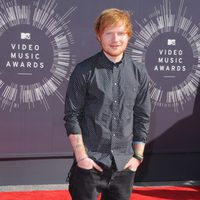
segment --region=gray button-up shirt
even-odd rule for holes
[[[145,68],[142,64],[134,63],[133,61],[128,55],[124,54],[123,59],[118,63],[111,63],[102,51],[97,54],[78,64],[72,74],[69,83],[66,96],[65,107],[65,117],[64,117],[67,134],[82,134],[84,143],[89,157],[110,167],[113,156],[118,170],[122,170],[134,153],[133,146],[133,142],[146,142],[150,118],[150,100],[148,88],[149,84],[149,80]]]

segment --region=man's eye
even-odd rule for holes
[[[123,32],[119,32],[118,35],[120,36],[124,36],[126,34]]]
[[[106,35],[111,35],[112,33],[111,32],[107,32]]]

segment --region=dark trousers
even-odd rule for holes
[[[129,200],[130,198],[131,193],[134,180],[135,172],[134,172],[130,170],[117,171],[115,167],[112,166],[111,168],[103,167],[103,172],[98,172],[98,171],[94,169],[88,170],[80,168],[75,164],[72,168],[71,173],[69,179],[69,191],[73,200],[97,200],[97,197],[100,192],[101,194],[101,200]]]

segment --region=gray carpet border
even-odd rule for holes
[[[11,186],[13,185],[5,186],[0,186],[0,192],[7,192],[24,191],[29,191],[54,190],[67,190],[68,188],[68,184],[51,184],[47,185],[19,185]],[[191,180],[187,181],[178,181],[160,182],[144,182],[136,183],[135,182],[134,187],[140,187],[157,186],[200,186],[200,181],[196,181]]]

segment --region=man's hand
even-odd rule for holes
[[[103,170],[100,166],[96,164],[93,160],[88,157],[84,158],[77,162],[78,167],[85,169],[90,169],[94,168],[98,171],[102,172]]]
[[[124,169],[128,169],[126,168],[130,169],[130,170],[135,172],[140,164],[141,162],[137,159],[133,157],[132,157],[125,166]]]

